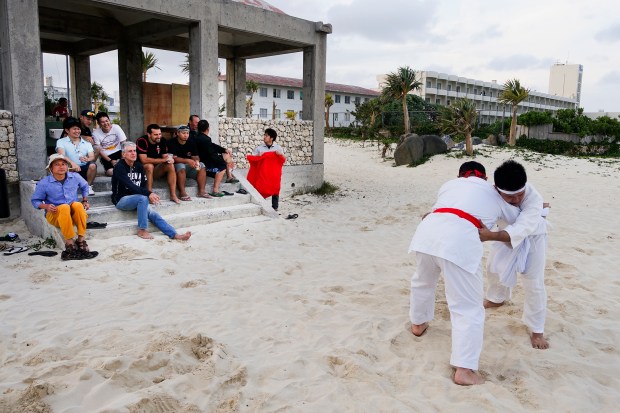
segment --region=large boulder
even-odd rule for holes
[[[434,135],[427,135],[419,136],[415,134],[404,135],[403,141],[399,144],[394,153],[394,158],[396,166],[405,165],[410,165],[419,161],[425,156],[431,156],[435,154],[448,152],[447,144],[443,141],[441,137]]]
[[[482,139],[480,137],[474,136],[472,138],[472,145],[480,145],[482,143]]]
[[[445,135],[441,137],[443,138],[442,139],[446,144],[448,149],[450,149],[454,147],[456,143],[453,141],[449,135]]]

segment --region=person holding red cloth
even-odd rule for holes
[[[256,148],[251,155],[246,155],[250,165],[247,177],[248,180],[264,198],[271,197],[272,204],[272,208],[277,211],[279,206],[279,196],[281,184],[282,171],[282,167],[286,161],[283,148],[275,142],[277,136],[277,132],[271,128],[265,130],[263,139],[264,143]]]

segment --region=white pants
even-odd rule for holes
[[[469,273],[451,262],[444,259],[423,253],[416,252],[417,269],[411,280],[410,305],[410,319],[413,324],[421,324],[431,321],[434,317],[435,293],[440,273],[444,273],[446,299],[450,313],[452,326],[452,350],[450,362],[453,366],[477,370],[483,342],[485,312],[483,306],[483,286],[482,269],[480,265],[476,273]]]
[[[547,300],[547,296],[544,283],[544,272],[546,257],[547,235],[544,234],[540,235],[532,235],[529,238],[531,244],[522,278],[525,296],[522,321],[534,333],[544,333],[544,327],[546,318]],[[511,289],[499,283],[499,274],[489,271],[490,262],[495,258],[493,247],[489,256],[487,268],[487,280],[489,284],[486,295],[487,300],[496,303],[501,303],[511,298]]]

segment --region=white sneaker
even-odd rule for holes
[[[92,186],[93,185],[89,185],[89,195],[95,195],[95,193]]]

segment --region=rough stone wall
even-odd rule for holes
[[[295,166],[312,164],[313,126],[313,121],[274,120],[243,118],[233,118],[219,117],[219,135],[220,145],[232,150],[235,163],[240,168],[248,168],[249,164],[246,159],[246,155],[251,153],[258,146],[263,143],[264,129],[273,128],[278,134],[276,141],[284,150],[287,159],[285,165]]]
[[[4,110],[0,110],[0,168],[5,169],[8,183],[14,183],[19,181],[19,177],[17,167],[17,162],[15,142],[15,135],[13,127],[13,118],[12,113]]]

